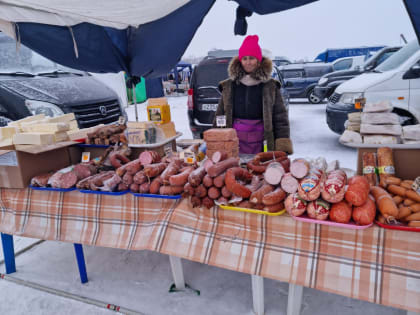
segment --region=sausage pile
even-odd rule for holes
[[[87,133],[86,144],[105,145],[111,145],[121,143],[127,143],[127,140],[124,134],[124,130],[126,129],[126,125],[107,125],[97,129],[93,133]]]

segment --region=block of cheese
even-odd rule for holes
[[[398,141],[397,137],[388,135],[367,135],[363,137],[363,143],[368,144],[396,144],[399,142]]]
[[[55,135],[52,133],[19,133],[14,135],[13,139],[13,143],[16,144],[30,144],[45,145],[49,145],[55,143]]]
[[[396,113],[392,113],[386,112],[384,113],[362,113],[361,118],[361,122],[364,124],[387,124],[398,125],[400,124],[399,117]]]
[[[356,132],[348,130],[345,130],[343,134],[340,137],[340,142],[345,143],[362,143],[362,138],[360,134]]]
[[[379,125],[365,124],[361,124],[360,134],[379,134],[400,136],[402,134],[402,130],[401,125]]]
[[[173,122],[169,122],[167,123],[158,125],[157,128],[161,129],[162,130],[164,135],[165,135],[165,138],[170,138],[176,136],[175,124]]]
[[[4,139],[0,140],[0,148],[1,148],[13,145],[13,138],[6,138],[8,139]]]
[[[403,131],[403,138],[406,139],[418,141],[420,141],[420,124],[416,124],[418,125],[411,125],[402,127]]]
[[[25,123],[41,120],[45,118],[45,115],[43,114],[38,114],[40,115],[29,116],[25,118],[15,121],[8,123],[8,126],[15,127],[21,127],[19,126],[23,123]]]
[[[204,139],[206,142],[209,141],[232,141],[236,139],[237,137],[236,130],[232,128],[211,128],[213,129],[209,129],[204,132]]]
[[[49,118],[49,122],[65,122],[69,123],[70,121],[75,120],[75,116],[74,113],[69,113],[67,114],[55,117]]]
[[[380,101],[382,102],[374,103],[366,103],[363,109],[363,112],[391,112],[393,108],[393,107],[390,101]]]
[[[69,122],[70,130],[74,130],[79,129],[78,124],[76,120],[73,120]]]
[[[356,122],[360,123],[361,121],[361,113],[359,112],[354,112],[352,113],[348,113],[348,120],[351,122]]]
[[[16,134],[18,130],[18,128],[14,127],[1,127],[0,130],[0,140],[9,139],[13,138],[14,134]]]
[[[21,129],[24,132],[50,133],[61,132],[70,130],[70,127],[68,123],[64,123],[60,122],[62,123],[46,123],[28,124],[22,125]]]
[[[66,131],[61,131],[59,132],[55,132],[54,135],[55,142],[69,141],[69,137]]]

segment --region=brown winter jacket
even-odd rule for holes
[[[267,147],[269,151],[276,150],[284,151],[290,154],[294,153],[290,138],[290,134],[288,114],[283,102],[280,92],[280,82],[271,78],[272,68],[272,61],[264,56],[260,65],[251,75],[252,78],[263,82],[263,111],[264,133],[264,138],[267,142]],[[226,127],[232,128],[233,120],[233,84],[239,84],[239,82],[246,74],[242,67],[239,58],[235,56],[230,63],[228,69],[229,79],[219,82],[219,89],[222,94],[215,116],[226,115]],[[213,124],[216,128],[215,119]]]

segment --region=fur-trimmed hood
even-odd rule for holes
[[[272,62],[269,58],[263,57],[258,68],[252,73],[250,75],[253,79],[261,81],[266,82],[270,80],[273,67]],[[231,61],[228,67],[228,74],[231,80],[238,82],[247,74],[244,70],[238,57],[234,57]]]

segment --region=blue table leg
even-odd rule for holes
[[[12,235],[1,233],[1,235],[3,251],[4,258],[6,270],[6,274],[8,274],[16,272],[15,260],[14,249],[13,239],[13,235]]]
[[[86,269],[85,261],[83,252],[83,248],[81,244],[76,244],[75,242],[74,246],[76,257],[78,265],[81,282],[84,283],[88,282],[87,274]]]

